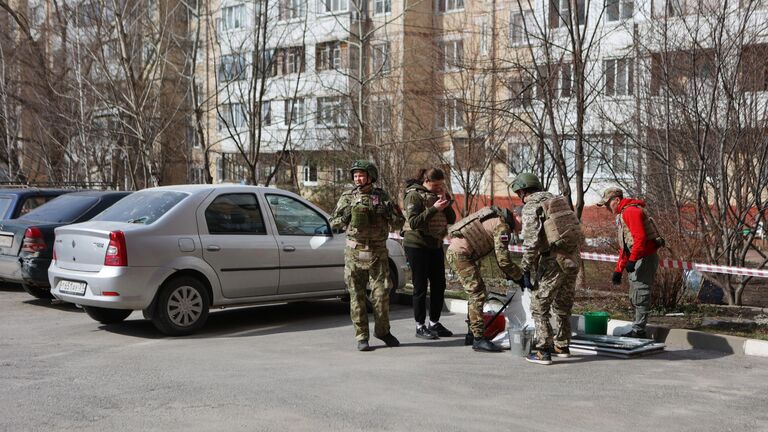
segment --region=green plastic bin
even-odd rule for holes
[[[585,334],[605,335],[607,332],[607,325],[610,318],[609,313],[601,311],[594,312],[587,312],[583,314],[585,323]]]

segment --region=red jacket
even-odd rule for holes
[[[647,238],[643,222],[643,212],[641,208],[646,206],[644,200],[629,199],[625,198],[620,201],[617,209],[625,224],[631,233],[633,238],[633,245],[631,250],[628,255],[624,250],[619,250],[619,259],[615,271],[619,273],[623,271],[628,261],[636,261],[657,252],[658,247],[655,241]]]

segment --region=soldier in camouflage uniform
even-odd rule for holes
[[[571,337],[570,317],[575,295],[575,284],[580,264],[580,249],[583,243],[583,234],[579,223],[568,204],[564,204],[567,209],[558,214],[548,215],[545,207],[556,198],[560,198],[558,202],[565,203],[564,198],[545,192],[539,180],[534,174],[520,173],[513,182],[512,189],[524,202],[522,213],[522,238],[525,249],[521,263],[524,274],[524,283],[532,292],[531,308],[536,330],[535,348],[526,359],[531,362],[541,364],[552,364],[551,356],[562,357],[570,357],[569,345]],[[574,236],[568,241],[553,245],[545,232],[545,222],[567,212],[566,225],[570,225]],[[550,321],[550,310],[557,316],[558,331],[554,336]]]
[[[363,351],[370,351],[368,316],[366,306],[366,289],[370,280],[375,321],[374,335],[391,347],[399,346],[399,341],[390,333],[389,312],[389,268],[386,242],[389,231],[399,231],[404,223],[404,218],[398,207],[390,199],[388,194],[383,190],[372,185],[378,179],[378,170],[372,162],[358,160],[350,168],[355,188],[342,194],[331,219],[331,224],[334,229],[347,229],[347,244],[345,250],[345,280],[350,296],[350,315],[355,331],[355,337],[358,342],[357,349]]]
[[[449,228],[451,240],[446,256],[448,263],[457,275],[469,296],[468,305],[468,317],[474,351],[499,352],[500,348],[484,337],[483,307],[486,299],[486,291],[480,268],[480,260],[493,252],[499,266],[508,279],[516,281],[521,287],[523,283],[523,272],[512,260],[508,248],[514,226],[514,218],[508,210],[489,207],[469,215]]]

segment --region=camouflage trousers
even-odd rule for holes
[[[464,289],[468,294],[468,309],[469,327],[471,332],[475,338],[481,338],[484,332],[483,309],[487,295],[483,279],[481,275],[479,263],[474,261],[469,257],[462,254],[457,253],[449,248],[446,254],[446,258],[450,267],[456,274]]]
[[[644,331],[646,326],[650,309],[651,297],[651,287],[654,282],[659,264],[659,258],[657,254],[653,254],[640,259],[636,263],[636,271],[628,274],[630,290],[629,295],[630,301],[635,311],[635,315],[632,327],[634,331]]]
[[[540,257],[537,268],[532,269],[532,276],[538,279],[537,286],[532,293],[531,304],[531,311],[535,323],[536,335],[536,347],[540,349],[550,348],[554,345],[565,347],[569,345],[571,338],[571,332],[570,317],[574,301],[576,280],[581,260],[579,254],[558,254]],[[557,333],[554,335],[550,320],[551,313],[555,314],[558,327]]]
[[[376,248],[365,251],[348,246],[345,249],[345,268],[344,277],[350,297],[350,316],[354,327],[356,340],[369,340],[369,333],[368,312],[366,306],[366,290],[370,282],[372,292],[371,299],[375,321],[374,334],[380,338],[390,333],[389,310],[389,275],[388,252],[386,248]]]

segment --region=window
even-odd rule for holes
[[[266,229],[256,196],[252,194],[239,193],[237,194],[227,194],[219,196],[211,203],[205,211],[205,217],[209,234],[218,235],[236,234],[241,235],[266,235]]]
[[[305,119],[305,100],[302,98],[295,98],[293,99],[288,99],[284,101],[284,124],[287,125],[293,124],[295,125],[304,123]]]
[[[385,100],[379,100],[372,103],[372,118],[370,119],[375,129],[379,131],[387,131],[392,129],[392,108],[390,103]]]
[[[533,16],[532,11],[526,11],[524,12],[512,12],[510,22],[510,43],[513,45],[523,44],[527,43],[526,32],[526,25],[529,26],[534,25]]]
[[[20,218],[32,221],[57,223],[58,222],[66,222],[70,223],[75,221],[100,201],[98,197],[74,194],[64,194],[52,200],[49,204],[31,209],[27,209],[28,213]]]
[[[571,97],[573,86],[573,71],[572,64],[561,64],[559,68],[560,76],[559,82],[560,84],[558,97],[563,98],[567,98]]]
[[[279,20],[284,20],[303,17],[306,12],[306,5],[305,0],[279,0]]]
[[[331,235],[330,227],[326,219],[319,213],[305,204],[291,197],[280,195],[267,194],[266,197],[276,223],[279,235],[298,235],[303,236],[326,235]]]
[[[261,104],[260,116],[262,125],[267,126],[271,125],[272,121],[271,105],[271,101],[262,101]]]
[[[246,74],[246,57],[242,54],[231,54],[229,55],[223,55],[220,60],[218,71],[218,78],[220,82],[226,82],[244,79]]]
[[[464,0],[435,0],[435,11],[438,13],[442,13],[454,11],[463,10],[464,8]]]
[[[30,211],[51,200],[54,197],[46,197],[38,196],[36,197],[30,197],[25,200],[20,210],[19,217],[23,216],[30,212]]]
[[[550,28],[555,28],[567,26],[571,21],[572,18],[576,18],[576,25],[580,25],[584,24],[586,11],[585,4],[585,0],[576,0],[577,6],[576,17],[571,16],[570,4],[571,0],[549,0],[549,20]]]
[[[390,54],[390,47],[389,43],[372,44],[371,51],[371,63],[372,73],[380,73],[385,74],[390,71],[390,62],[389,58]]]
[[[442,66],[442,71],[455,71],[460,67],[463,61],[463,41],[459,38],[458,40],[444,41],[440,42],[438,46],[438,53],[439,55],[438,64]]]
[[[391,0],[374,0],[375,14],[387,14],[392,12],[392,4]]]
[[[149,225],[164,215],[185,198],[190,195],[186,193],[169,191],[143,190],[131,194],[120,200],[92,219],[94,221],[105,221],[138,223]]]
[[[765,61],[768,56],[768,45],[751,45],[742,48],[742,61],[740,65],[740,86],[743,91],[750,92],[761,92],[768,91],[768,62]]]
[[[244,182],[249,176],[249,168],[246,164],[242,154],[238,153],[222,153],[220,161],[221,161],[221,174],[220,181],[237,182]]]
[[[604,73],[604,88],[606,96],[621,96],[633,94],[634,76],[634,65],[631,59],[612,59],[603,61]]]
[[[489,51],[489,25],[487,17],[482,17],[478,19],[479,37],[479,54],[483,56],[488,55]]]
[[[205,184],[206,182],[204,171],[203,167],[196,166],[192,166],[190,169],[189,180],[191,184]]]
[[[226,131],[230,129],[238,129],[246,126],[246,118],[245,105],[238,103],[233,103],[229,104],[224,104],[220,105],[218,115],[218,131]]]
[[[269,78],[277,75],[277,63],[274,49],[269,49],[262,51],[259,56],[258,75],[260,77]]]
[[[617,21],[632,18],[634,11],[634,0],[606,0],[606,15],[608,21]]]
[[[348,9],[348,0],[320,0],[320,11],[325,13],[346,12]]]
[[[304,61],[304,47],[299,46],[293,47],[283,48],[279,50],[281,65],[280,70],[283,75],[304,72],[305,68]]]
[[[437,103],[438,108],[437,121],[436,125],[438,129],[459,129],[463,127],[464,121],[463,103],[459,100],[451,97],[450,99],[440,100]]]
[[[220,31],[228,31],[238,29],[245,27],[245,5],[241,4],[239,5],[230,6],[222,8],[220,27]]]
[[[508,144],[507,151],[508,167],[510,176],[529,171],[531,170],[535,163],[535,156],[530,144],[524,141],[522,142],[512,142]]]
[[[322,97],[317,99],[317,123],[327,127],[346,126],[347,124],[347,115],[346,104],[341,97]]]
[[[519,108],[530,105],[532,98],[534,85],[531,78],[526,75],[519,76],[509,82],[509,86],[510,94],[509,99],[511,108]]]
[[[347,175],[346,171],[342,168],[336,168],[335,173],[335,182],[338,183],[346,183],[347,181]]]
[[[186,127],[186,139],[188,144],[193,148],[200,148],[201,146],[197,129],[191,125]]]
[[[305,185],[308,184],[316,184],[318,180],[317,166],[315,162],[311,161],[307,161],[305,165],[302,168],[302,181]]]
[[[320,43],[316,45],[316,71],[341,69],[343,64],[342,56],[346,51],[346,44],[338,41],[334,41],[330,42]]]

